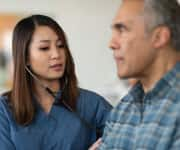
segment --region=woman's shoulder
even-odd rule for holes
[[[7,120],[11,120],[12,118],[12,113],[9,106],[8,101],[8,100],[7,96],[2,96],[1,94],[0,99],[0,122],[4,120],[4,121]]]
[[[7,96],[1,95],[0,98],[0,110],[5,109],[9,108],[8,107],[8,100]]]
[[[94,97],[99,97],[103,98],[103,97],[94,91],[82,88],[79,88],[80,95]]]
[[[9,100],[7,96],[1,95],[0,98],[0,111],[1,115],[4,115],[9,118],[9,117],[11,114],[11,112],[10,107],[8,102]]]
[[[80,94],[78,100],[78,107],[77,107],[79,115],[90,123],[94,125],[100,129],[104,128],[105,122],[108,116],[110,111],[111,111],[112,107],[103,97],[96,93],[92,91],[84,89],[80,89]]]
[[[97,107],[108,107],[110,110],[112,106],[105,100],[105,98],[93,91],[85,89],[80,88],[79,90],[80,94],[79,92],[78,102],[78,106],[79,104],[80,106],[85,108],[86,107],[90,107],[92,110],[93,108],[97,109]]]
[[[88,102],[93,102],[91,101],[95,102],[102,101],[106,101],[104,97],[103,97],[97,93],[93,91],[85,89],[80,88],[79,91],[79,98],[78,96],[79,100],[82,100]]]

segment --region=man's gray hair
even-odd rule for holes
[[[180,5],[178,1],[179,0],[144,0],[144,6],[145,20],[147,25],[147,29],[150,30],[160,25],[164,25],[168,27],[170,29],[171,35],[171,44],[173,48],[180,51],[180,18],[179,20],[180,12]]]

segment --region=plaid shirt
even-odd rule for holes
[[[102,143],[98,150],[180,150],[180,63],[177,63],[175,67],[169,72],[156,84],[152,90],[145,94],[143,90],[141,84],[139,83],[131,90],[127,96],[123,98],[120,104],[115,108],[111,111],[110,117],[107,121],[105,130],[102,139]]]

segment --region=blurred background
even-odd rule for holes
[[[62,27],[66,33],[69,43],[72,54],[74,58],[76,67],[76,71],[78,78],[80,87],[92,90],[97,92],[105,97],[114,105],[118,102],[123,95],[127,92],[128,86],[127,81],[120,81],[117,76],[115,63],[113,59],[112,52],[108,47],[109,42],[111,35],[111,24],[114,16],[120,4],[120,0],[50,0],[33,0],[29,1],[25,0],[0,0],[0,92],[10,89],[12,84],[12,67],[11,44],[11,40],[12,32],[13,28],[17,21],[23,17],[28,16],[32,14],[42,14],[50,16],[54,18]]]

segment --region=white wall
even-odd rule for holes
[[[111,32],[110,26],[114,15],[120,3],[120,0],[50,0],[12,0],[0,0],[0,12],[10,12],[22,14],[40,13],[44,14],[48,14],[54,17],[60,24],[64,29],[67,34],[69,41],[70,47],[75,60],[76,67],[80,85],[82,87],[96,90],[97,89],[115,81],[116,79],[116,68],[112,57],[112,53],[108,47],[108,43],[110,38]]]

